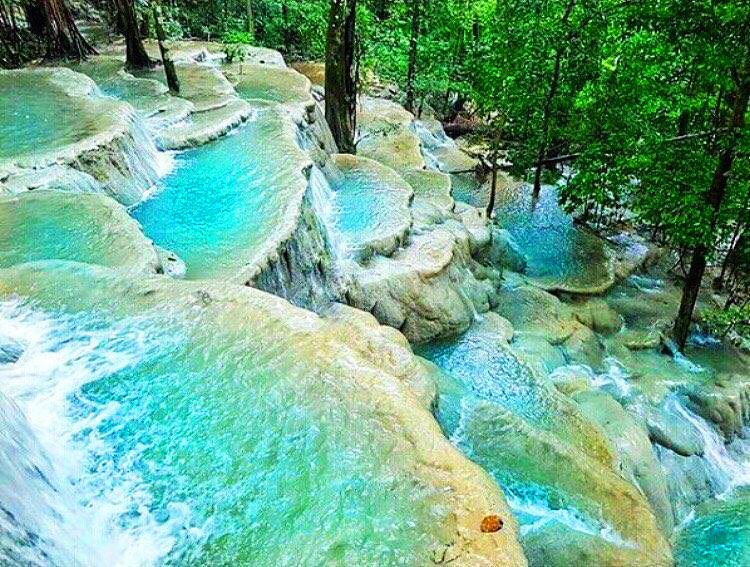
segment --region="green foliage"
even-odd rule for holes
[[[702,314],[702,321],[708,331],[716,336],[723,337],[727,336],[731,331],[746,339],[750,339],[750,304],[743,306],[732,306],[726,309],[713,309],[705,310]]]
[[[238,44],[247,45],[252,45],[254,41],[253,35],[250,32],[233,30],[224,33],[222,37],[222,42],[226,45],[234,45]]]
[[[245,44],[241,43],[224,43],[224,50],[226,57],[226,62],[229,63],[237,62],[241,64],[247,57],[247,48]]]

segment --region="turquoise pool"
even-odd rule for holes
[[[176,253],[187,265],[186,278],[234,277],[269,240],[282,223],[290,207],[300,206],[288,189],[299,183],[301,174],[295,161],[300,153],[289,136],[282,116],[272,110],[263,110],[234,132],[216,141],[178,154],[174,171],[163,179],[153,195],[132,210],[132,216],[141,223],[147,236],[157,244]]]
[[[74,546],[74,554],[84,554],[86,541],[100,548],[93,555],[119,560],[125,552],[138,564],[189,565],[409,565],[429,555],[447,515],[440,496],[412,473],[414,455],[382,434],[382,419],[366,397],[351,393],[352,382],[329,377],[314,336],[277,316],[263,302],[249,308],[236,298],[213,302],[211,292],[166,279],[120,280],[110,272],[82,266],[49,265],[42,272],[31,268],[3,277],[0,305],[0,329],[11,328],[24,339],[24,355],[15,363],[0,366],[0,391],[19,401],[55,467],[70,471],[81,508],[72,533],[87,531],[87,517],[98,515],[90,533]],[[14,543],[58,558],[66,541],[51,542],[42,536],[50,529],[55,534],[60,526],[47,524],[44,508],[29,511],[39,531]],[[28,501],[16,503],[22,510],[34,504]],[[34,301],[22,299],[33,289]],[[70,490],[58,485],[43,490]],[[0,537],[0,564],[4,549]]]

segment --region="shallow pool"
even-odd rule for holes
[[[496,208],[496,218],[501,227],[509,230],[527,259],[527,274],[546,287],[579,290],[595,288],[611,280],[608,252],[602,240],[575,226],[572,217],[560,207],[556,190],[551,187],[543,187],[538,203],[532,203],[530,186],[524,185],[519,188],[509,188],[499,193]]]
[[[131,268],[145,270],[150,264],[155,270],[156,256],[149,243],[142,235],[136,223],[129,218],[124,208],[107,197],[94,194],[75,194],[47,191],[33,191],[10,197],[0,197],[0,269],[23,263],[44,260],[71,260],[105,266]]]
[[[57,560],[67,552],[82,558],[88,550],[100,563],[128,558],[129,564],[204,565],[388,565],[421,563],[437,540],[446,515],[440,496],[413,474],[415,458],[408,444],[393,444],[393,436],[383,436],[382,419],[366,397],[351,391],[354,383],[329,376],[314,336],[260,303],[250,309],[237,299],[214,301],[213,293],[170,280],[120,280],[105,271],[63,266],[17,272],[3,279],[0,330],[10,330],[23,341],[23,354],[17,361],[0,366],[0,391],[18,402],[51,465],[74,483],[44,487],[53,502],[72,490],[79,504],[69,531],[80,536],[75,545],[49,538],[62,530],[63,517],[51,522],[45,507],[34,508],[36,500],[5,503],[18,509],[10,521],[28,517],[35,530],[12,544],[30,554],[40,551]],[[6,550],[0,537],[0,564]],[[24,300],[32,290],[34,301]]]
[[[211,143],[177,154],[175,170],[163,179],[151,197],[133,209],[132,214],[142,225],[147,236],[157,244],[176,253],[187,265],[186,278],[234,277],[271,238],[291,207],[299,206],[289,188],[300,182],[299,159],[300,153],[281,115],[270,109],[258,111],[256,116],[231,134]]]
[[[39,71],[31,73],[26,71],[20,72],[8,71],[0,74],[0,160],[17,158],[30,154],[37,154],[59,149],[82,140],[101,130],[101,116],[92,110],[83,97],[69,96],[62,87],[55,85],[49,78],[49,71]]]
[[[332,178],[331,187],[335,196],[335,203],[338,210],[336,217],[337,227],[349,250],[359,254],[370,255],[373,251],[388,254],[393,251],[411,225],[411,216],[409,205],[413,195],[411,188],[393,171],[373,161],[361,158],[356,159],[341,154],[334,159],[339,170]]]

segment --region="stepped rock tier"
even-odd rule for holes
[[[750,485],[750,361],[746,350],[696,331],[681,354],[666,339],[681,295],[670,279],[671,258],[632,231],[602,235],[586,231],[560,206],[557,186],[544,186],[536,203],[527,184],[502,175],[494,219],[487,218],[488,189],[476,147],[449,138],[428,107],[416,118],[395,100],[364,94],[357,103],[357,156],[339,153],[324,116],[323,67],[315,62],[288,67],[279,52],[250,46],[243,61],[227,59],[221,43],[176,40],[169,45],[182,86],[179,95],[168,91],[162,69],[125,70],[123,44],[115,42],[81,63],[0,72],[0,464],[0,564],[114,565],[124,556],[137,565],[420,565],[606,567],[719,564],[748,550],[746,485]],[[155,42],[145,42],[151,57],[159,56]],[[703,293],[700,308],[714,299]]]

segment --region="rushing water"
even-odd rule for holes
[[[710,502],[700,506],[695,515],[678,533],[675,546],[675,559],[678,567],[746,567],[750,562],[750,489],[742,489],[723,500]]]
[[[434,526],[443,523],[441,507],[433,505],[432,493],[398,463],[412,458],[378,435],[374,412],[311,358],[293,356],[301,344],[261,318],[258,325],[227,325],[232,313],[216,315],[205,299],[141,293],[149,287],[102,277],[89,281],[87,269],[40,274],[33,271],[13,276],[14,288],[25,294],[31,284],[42,301],[5,300],[0,306],[0,331],[22,338],[24,352],[16,361],[0,366],[0,392],[16,401],[28,422],[23,436],[0,437],[0,459],[10,452],[40,466],[33,484],[34,465],[10,470],[12,486],[38,492],[33,499],[4,500],[0,519],[25,535],[20,541],[2,541],[2,552],[63,558],[58,564],[113,562],[117,564],[263,564],[267,565],[372,564],[411,564],[434,543]],[[3,431],[24,419],[2,406]],[[56,520],[58,501],[71,503],[63,518]],[[59,539],[69,530],[74,540]]]
[[[543,430],[567,443],[589,442],[588,433],[581,421],[571,416],[571,406],[549,384],[544,382],[506,346],[502,345],[498,335],[484,328],[482,322],[477,322],[469,331],[458,337],[433,342],[419,347],[416,352],[438,365],[446,374],[441,376],[438,418],[446,433],[461,450],[491,473],[502,486],[522,526],[522,535],[527,535],[550,524],[557,524],[567,529],[598,537],[618,546],[628,545],[592,508],[585,510],[555,480],[545,484],[538,480],[549,474],[547,457],[532,443],[512,441],[513,445],[503,445],[504,441],[523,438],[531,428]],[[593,441],[588,448],[593,450]]]

